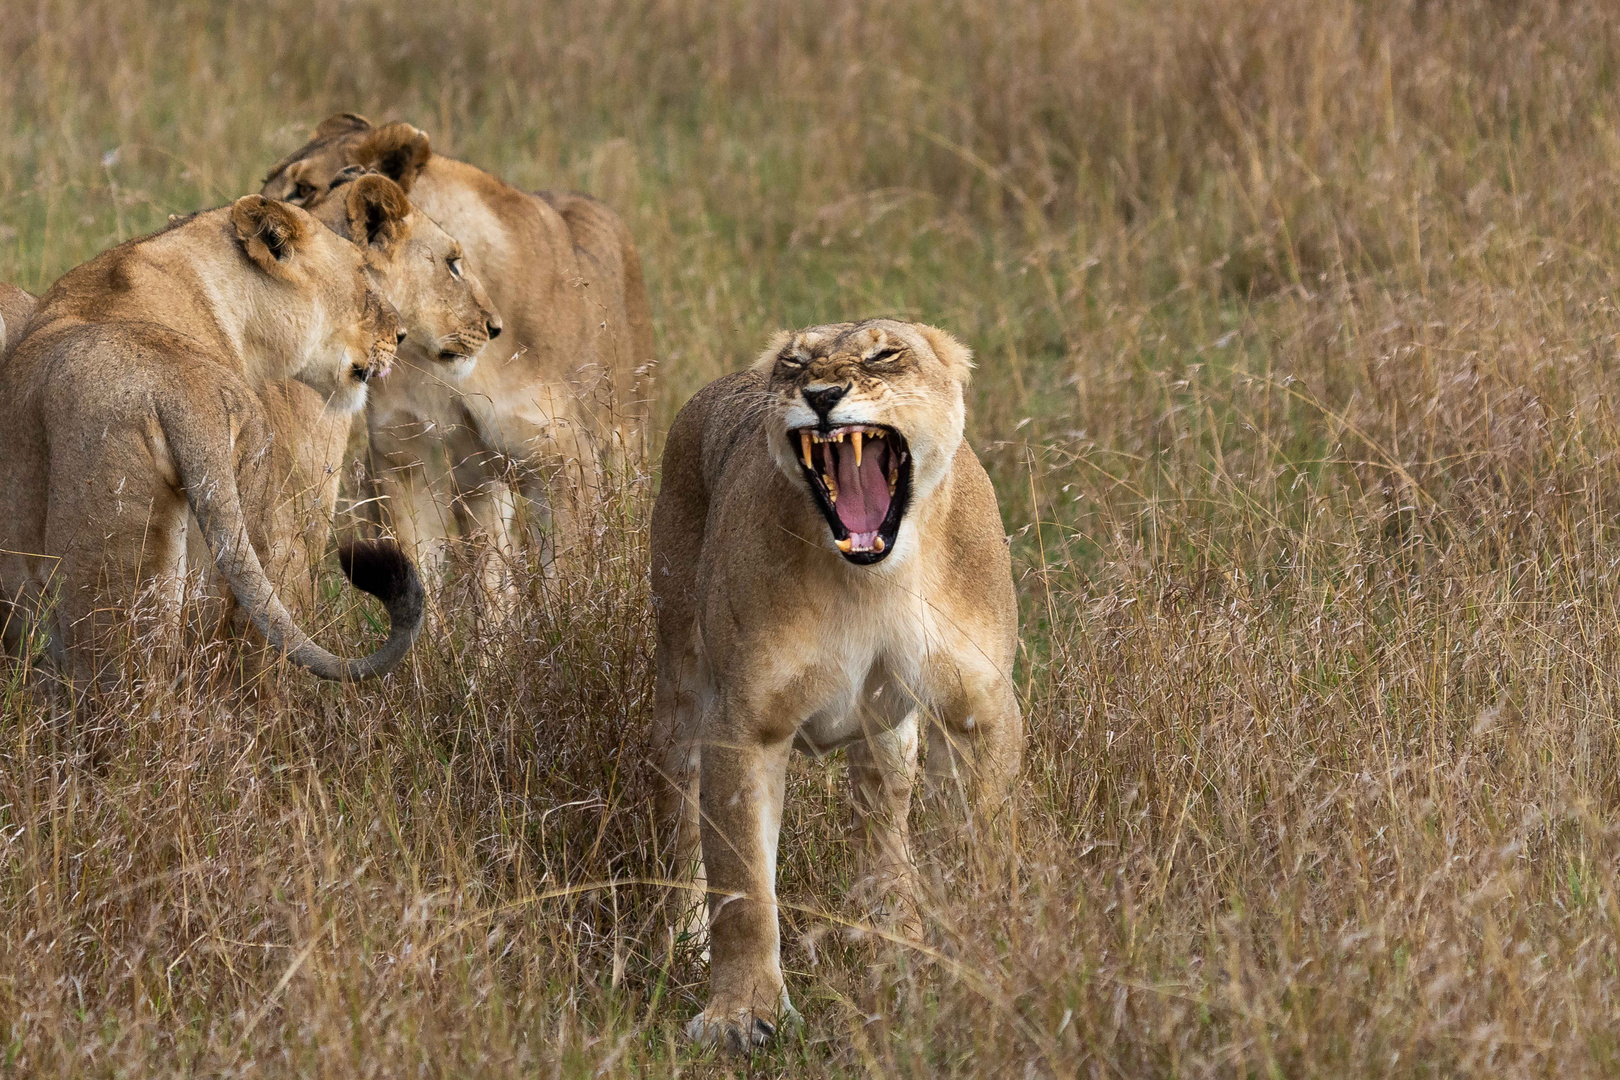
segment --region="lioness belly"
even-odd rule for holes
[[[880,659],[871,664],[861,681],[850,680],[838,695],[807,716],[798,727],[795,737],[795,748],[813,756],[821,756],[883,731],[897,728],[915,710],[917,690],[914,681],[895,677],[887,663]]]

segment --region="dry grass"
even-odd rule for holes
[[[1003,879],[985,882],[936,859],[935,935],[926,949],[843,943],[841,797],[834,769],[796,769],[783,873],[790,986],[810,1025],[753,1067],[805,1075],[1611,1075],[1620,1069],[1620,498],[1615,267],[1620,264],[1620,18],[1605,4],[1313,0],[826,4],[813,13],[759,0],[333,4],[8,0],[0,18],[0,277],[37,288],[111,241],[243,191],[314,122],[338,108],[415,119],[442,146],[529,186],[581,186],[614,200],[642,243],[658,322],[662,421],[698,384],[741,365],[774,326],[890,311],[946,324],[979,351],[971,434],[998,483],[1022,587],[1029,747],[1016,856]],[[0,1070],[29,1075],[146,1073],[600,1075],[736,1070],[680,1047],[703,975],[683,949],[669,963],[651,887],[644,744],[650,691],[643,531],[650,481],[632,478],[603,518],[591,572],[496,636],[463,621],[379,689],[340,691],[280,672],[249,695],[223,691],[224,654],[137,655],[107,731],[55,726],[20,665],[0,672]],[[352,642],[363,617],[341,597],[332,608]]]

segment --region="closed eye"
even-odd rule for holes
[[[904,350],[898,346],[886,346],[864,359],[867,364],[879,364],[894,359]]]

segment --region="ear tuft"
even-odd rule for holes
[[[370,130],[372,126],[369,120],[356,113],[344,112],[332,116],[323,121],[314,131],[312,139],[325,139],[342,134]]]
[[[353,152],[352,157],[355,163],[370,166],[395,181],[404,192],[409,193],[414,182],[431,157],[431,148],[426,134],[409,124],[396,122],[377,129],[363,140]]]
[[[965,386],[970,382],[973,368],[972,355],[971,350],[946,331],[930,325],[918,323],[913,324],[918,332],[927,342],[937,357],[951,370],[958,380]]]
[[[752,367],[753,371],[768,376],[783,352],[794,342],[796,335],[793,331],[779,330],[772,337],[766,348],[757,358]]]
[[[381,250],[389,250],[405,238],[405,221],[412,211],[411,204],[399,185],[387,177],[377,173],[366,173],[349,185],[345,203],[353,241]]]
[[[287,276],[286,262],[301,249],[308,237],[308,227],[300,211],[288,204],[256,195],[248,195],[236,200],[231,209],[231,220],[238,238],[250,258],[273,276]]]

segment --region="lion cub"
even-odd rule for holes
[[[892,924],[914,924],[915,873],[906,832],[921,726],[927,727],[929,777],[966,780],[981,813],[995,814],[1006,801],[1022,755],[1022,722],[1011,679],[1017,638],[1016,603],[998,504],[987,475],[962,436],[969,351],[936,327],[875,319],[780,334],[749,371],[724,377],[702,390],[681,410],[669,434],[652,522],[652,581],[659,624],[655,724],[667,739],[665,812],[680,873],[693,873],[693,890],[706,895],[711,962],[709,1003],[686,1029],[694,1039],[744,1050],[772,1036],[776,1021],[794,1016],[782,976],[774,884],[788,754],[795,748],[817,756],[847,746],[853,817],[866,862],[859,887],[886,900],[878,914]]]

